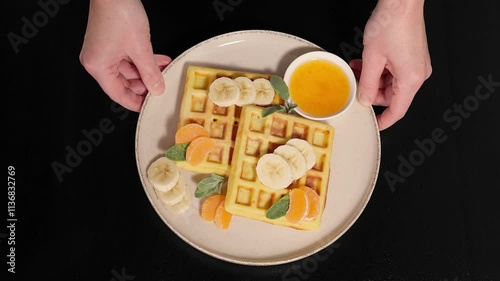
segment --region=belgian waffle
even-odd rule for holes
[[[253,80],[260,78],[264,78],[269,79],[271,75],[267,74],[225,69],[221,69],[192,65],[187,67],[187,71],[183,97],[181,103],[178,127],[191,123],[197,123],[203,126],[208,130],[211,137],[215,141],[215,145],[211,152],[209,152],[201,164],[197,165],[191,165],[185,161],[180,161],[176,164],[181,168],[195,172],[204,173],[214,173],[225,176],[229,175],[234,145],[240,117],[241,107],[234,105],[227,107],[220,107],[211,102],[208,98],[208,90],[211,83],[216,79],[220,77],[226,77],[235,78],[241,76],[245,76]],[[283,104],[283,102],[276,93],[272,104]]]
[[[306,119],[297,115],[277,112],[262,118],[262,107],[247,105],[242,108],[237,136],[235,143],[230,175],[228,179],[225,204],[226,210],[235,215],[302,230],[310,230],[319,228],[326,201],[330,170],[330,161],[332,153],[334,134],[334,128],[328,124],[317,121]],[[267,153],[273,152],[275,148],[292,138],[300,138],[308,141],[313,146],[316,156],[316,165],[302,177],[295,181],[286,189],[276,190],[270,189],[262,184],[258,179],[256,173],[256,167],[259,157]],[[268,219],[265,214],[269,207],[289,192],[290,189],[301,185],[306,185],[314,189],[320,195],[320,213],[314,220],[291,223],[284,217],[276,219]]]

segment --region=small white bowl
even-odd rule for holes
[[[342,71],[346,74],[349,84],[349,94],[348,99],[344,107],[335,113],[330,115],[324,116],[317,116],[306,113],[300,109],[300,106],[294,109],[297,113],[306,118],[314,120],[326,120],[340,115],[346,111],[351,106],[353,102],[356,97],[357,89],[357,84],[355,76],[351,68],[345,60],[338,56],[332,53],[325,51],[310,51],[312,52],[305,53],[294,59],[288,67],[284,75],[284,79],[285,83],[289,86],[290,84],[290,80],[297,67],[303,64],[312,60],[324,60],[332,63],[340,67]],[[289,102],[293,104],[291,89],[290,90],[290,97]]]

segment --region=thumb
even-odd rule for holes
[[[149,92],[154,95],[160,95],[164,93],[165,87],[164,79],[162,74],[157,64],[151,45],[146,48],[140,48],[141,51],[133,53],[129,55],[133,63],[136,67],[139,72],[142,81]]]
[[[359,102],[365,106],[369,106],[373,104],[373,100],[374,101],[379,90],[380,83],[380,79],[382,75],[385,68],[386,59],[382,56],[376,55],[369,56],[364,54],[363,58],[362,63],[361,71],[359,81]]]

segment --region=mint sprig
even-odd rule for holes
[[[285,112],[286,109],[285,106],[281,105],[274,105],[263,109],[262,114],[263,117],[265,117],[273,113],[278,112]]]
[[[190,143],[186,143],[184,144],[178,144],[173,146],[166,150],[165,155],[167,158],[173,161],[185,161],[186,159],[186,150]]]
[[[214,193],[220,193],[221,191],[222,185],[225,183],[226,179],[225,177],[212,173],[209,176],[203,179],[198,182],[196,191],[195,192],[195,197],[198,198],[203,198]]]
[[[273,76],[270,77],[270,80],[271,84],[281,99],[287,101],[290,97],[289,89],[286,83],[281,77],[273,75]]]
[[[288,210],[290,201],[289,194],[287,194],[281,198],[276,202],[268,209],[266,213],[266,217],[269,219],[277,219],[284,216]]]
[[[262,116],[265,117],[273,113],[277,112],[292,113],[293,109],[294,109],[298,106],[295,104],[289,103],[285,101],[285,104],[283,105],[275,105],[264,108],[262,112]]]
[[[297,106],[296,104],[291,103],[288,101],[290,97],[289,89],[285,81],[279,76],[273,75],[270,79],[271,84],[278,95],[284,101],[284,105],[273,105],[266,108],[262,111],[262,116],[265,117],[273,113],[277,112],[292,113]]]

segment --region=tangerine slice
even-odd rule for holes
[[[289,207],[285,215],[288,220],[293,223],[297,223],[305,219],[308,214],[309,210],[309,205],[308,198],[305,190],[298,188],[292,188],[289,193]]]
[[[303,185],[298,187],[301,189],[305,191],[308,201],[309,207],[309,211],[306,217],[305,216],[305,220],[312,220],[316,218],[319,215],[321,207],[320,204],[320,198],[316,191],[308,186]]]
[[[186,150],[186,160],[189,164],[193,165],[197,165],[201,163],[205,158],[208,152],[212,150],[215,144],[214,140],[209,137],[198,137],[191,141]]]
[[[232,214],[228,212],[225,208],[225,197],[219,204],[216,210],[216,213],[214,219],[215,224],[216,224],[219,228],[224,230],[228,228],[231,222],[232,216]]]
[[[216,211],[222,200],[224,200],[225,196],[221,194],[214,194],[216,195],[212,195],[204,200],[201,207],[201,216],[205,221],[209,221],[210,222],[214,220],[216,213]]]
[[[175,138],[175,144],[182,144],[191,142],[198,137],[209,137],[209,133],[207,129],[201,125],[197,123],[191,123],[185,125],[181,127],[176,131]]]

